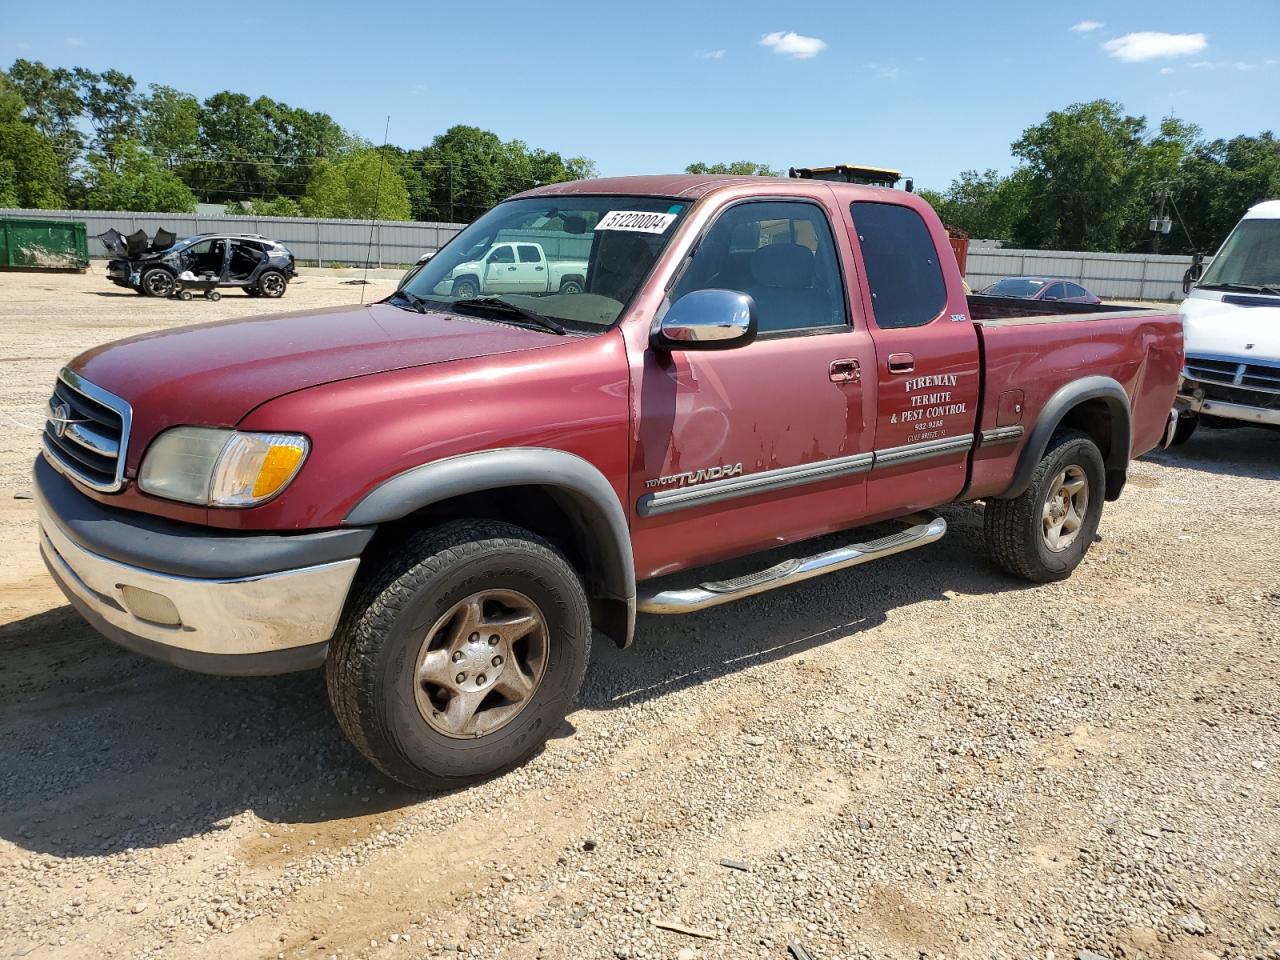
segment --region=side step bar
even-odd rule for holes
[[[939,540],[947,532],[944,518],[929,515],[915,514],[903,519],[915,523],[907,529],[866,543],[857,543],[804,558],[789,559],[767,569],[728,580],[704,583],[694,588],[667,590],[651,594],[641,593],[638,599],[638,611],[653,614],[680,614],[694,612],[768,591],[916,548]]]

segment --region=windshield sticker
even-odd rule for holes
[[[611,230],[657,234],[663,233],[676,218],[676,214],[628,211],[619,211],[608,212],[595,226],[596,231]]]

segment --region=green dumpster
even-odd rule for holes
[[[0,269],[72,271],[84,272],[89,263],[86,228],[84,222],[21,218],[0,218]]]

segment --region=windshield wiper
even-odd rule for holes
[[[405,289],[398,289],[387,298],[388,303],[398,297],[405,301],[410,308],[421,314],[427,312],[427,308],[426,301],[419,296]]]
[[[517,316],[535,325],[561,335],[567,334],[566,328],[555,320],[537,312],[508,302],[497,297],[483,296],[455,301],[452,306],[459,308],[480,310]]]
[[[1232,282],[1220,282],[1198,285],[1203,289],[1215,289],[1275,295],[1280,295],[1280,288],[1268,285],[1261,285]]]

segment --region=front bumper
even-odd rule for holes
[[[281,537],[273,535],[229,535],[204,528],[107,508],[83,495],[41,459],[36,468],[36,494],[42,557],[65,596],[90,624],[110,639],[134,651],[188,669],[227,675],[275,674],[316,667],[322,664],[371,530],[359,530],[354,538],[339,530]],[[274,570],[268,568],[310,556],[320,562]],[[248,567],[241,575],[228,575],[238,554]],[[121,550],[133,550],[137,556],[121,556]]]
[[[1226,394],[1228,389],[1216,384],[1204,384],[1185,378],[1177,395],[1176,406],[1181,411],[1266,426],[1280,426],[1280,406],[1260,406],[1205,395],[1206,390]]]

